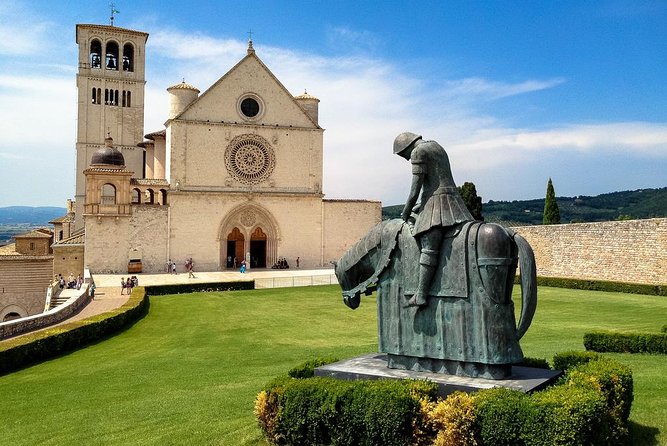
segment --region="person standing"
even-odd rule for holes
[[[121,278],[121,293],[119,294],[123,295],[126,288],[126,284],[124,278]]]
[[[187,263],[188,277],[189,278],[196,278],[193,270],[194,266],[192,258],[189,258]]]

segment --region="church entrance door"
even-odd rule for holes
[[[227,239],[227,256],[226,261],[227,267],[233,267],[233,259],[236,258],[237,267],[240,264],[241,260],[245,258],[244,249],[244,243],[245,239],[244,236],[238,228],[234,227],[231,233],[228,234]],[[229,257],[231,257],[231,262],[229,262]]]
[[[257,227],[250,236],[250,254],[251,268],[266,268],[266,252],[267,236],[260,227]]]

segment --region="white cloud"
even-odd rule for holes
[[[30,55],[42,52],[49,45],[49,41],[46,37],[52,24],[35,16],[28,11],[19,3],[9,0],[4,0],[0,7],[0,55]]]
[[[262,45],[256,46],[257,54],[294,95],[306,90],[320,99],[320,123],[325,129],[324,190],[329,198],[359,198],[380,199],[391,205],[405,200],[410,182],[410,169],[406,161],[392,154],[393,139],[399,133],[407,130],[422,133],[426,139],[436,139],[448,150],[455,178],[465,180],[496,175],[499,167],[531,162],[546,154],[561,153],[564,160],[573,152],[598,153],[629,151],[662,161],[667,155],[667,123],[623,122],[588,124],[566,124],[541,128],[519,127],[506,122],[503,117],[480,112],[481,107],[488,111],[489,101],[557,87],[565,82],[562,78],[528,79],[513,83],[479,77],[441,80],[434,89],[434,79],[423,78],[385,60],[356,56],[331,58]],[[26,76],[0,73],[0,120],[3,124],[3,138],[0,142],[0,159],[19,162],[20,158],[52,160],[59,170],[67,169],[68,182],[73,177],[76,110],[76,94],[74,73],[56,75],[42,68]],[[201,34],[187,34],[163,29],[152,33],[147,49],[147,71],[145,132],[160,130],[167,116],[168,98],[165,88],[183,79],[204,91],[245,55],[247,42],[229,39],[219,39]],[[60,201],[73,194],[73,185],[61,185]],[[0,178],[6,170],[7,163],[0,163]],[[546,177],[554,166],[543,166]],[[492,193],[484,192],[488,198],[499,199]],[[34,187],[32,183],[17,187]]]

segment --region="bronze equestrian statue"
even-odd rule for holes
[[[373,228],[336,263],[336,275],[342,288],[344,303],[354,310],[359,306],[362,293],[368,295],[377,289],[379,352],[387,353],[388,367],[496,379],[509,378],[512,364],[520,363],[524,357],[518,342],[530,325],[537,305],[535,260],[532,250],[524,238],[497,224],[474,221],[465,207],[453,181],[446,152],[438,143],[423,140],[419,135],[405,132],[395,139],[394,152],[411,161],[413,168],[411,191],[401,219],[383,221]],[[516,325],[512,289],[518,264],[520,268],[522,295],[520,319]],[[413,208],[420,193],[421,204]]]

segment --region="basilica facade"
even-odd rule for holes
[[[381,219],[381,202],[368,200],[327,200],[322,192],[324,132],[318,121],[319,99],[306,93],[294,97],[259,58],[250,42],[241,60],[204,92],[183,81],[167,89],[170,110],[165,110],[165,128],[143,130],[144,105],[146,33],[112,26],[78,24],[75,31],[79,49],[76,196],[71,219],[76,223],[70,232],[55,228],[60,237],[54,245],[54,271],[60,261],[66,269],[75,264],[98,273],[127,272],[129,261],[140,261],[144,272],[164,271],[168,259],[181,263],[191,257],[199,270],[224,270],[245,259],[250,268],[270,267],[282,257],[292,264],[298,256],[302,268],[328,266]]]

